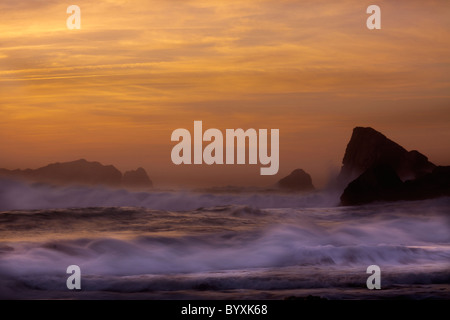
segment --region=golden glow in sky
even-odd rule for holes
[[[416,149],[428,156],[434,164],[450,165],[450,115],[450,1],[376,1],[382,12],[382,30],[368,30],[366,9],[373,2],[352,0],[336,1],[258,1],[177,0],[129,1],[74,1],[81,9],[81,30],[69,30],[66,26],[68,4],[61,1],[43,0],[31,1],[3,0],[0,5],[0,168],[35,168],[51,162],[71,161],[81,158],[115,165],[120,171],[143,166],[157,185],[172,184],[193,185],[270,184],[297,168],[302,168],[311,174],[316,185],[323,185],[330,171],[338,169],[353,127],[371,126],[408,149]],[[258,166],[174,166],[169,157],[174,143],[170,141],[171,132],[179,127],[193,130],[193,120],[202,120],[205,128],[280,129],[280,169],[278,175],[261,177]]]

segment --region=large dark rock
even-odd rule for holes
[[[432,198],[444,196],[450,196],[450,166],[437,166],[432,172],[414,180],[406,181],[404,184],[404,198],[407,200],[415,200]]]
[[[123,176],[122,182],[123,186],[127,187],[136,188],[150,188],[153,186],[152,182],[144,169],[140,167],[136,170],[133,170],[125,172]]]
[[[24,179],[29,181],[57,185],[101,185],[113,187],[151,187],[152,183],[148,177],[144,169],[140,168],[134,171],[129,171],[123,177],[121,172],[112,165],[103,165],[98,162],[92,162],[81,159],[72,162],[54,163],[37,169],[15,170],[0,169],[0,176],[9,178]]]
[[[369,127],[355,127],[352,136],[347,146],[343,160],[343,165],[338,179],[344,186],[370,168],[382,165],[387,165],[394,169],[400,179],[404,181],[419,178],[430,172],[435,168],[434,164],[428,161],[427,157],[415,150],[409,152],[402,147],[379,132]]]
[[[343,161],[343,165],[338,180],[343,186],[347,185],[341,197],[341,204],[346,205],[355,205],[379,201],[414,200],[425,199],[443,196],[450,196],[450,167],[436,167],[433,163],[429,162],[426,156],[414,150],[409,152],[401,146],[387,138],[379,132],[371,128],[356,127],[347,146]]]
[[[279,180],[277,184],[279,188],[292,191],[310,191],[314,190],[314,185],[313,187],[311,176],[302,169],[297,169],[292,171],[289,175]]]
[[[379,165],[370,168],[367,170],[356,179],[351,182],[345,189],[340,199],[342,205],[355,205],[369,203],[375,201],[387,201],[398,200],[399,195],[402,191],[403,186],[403,182],[398,176],[395,170],[391,166],[385,165]]]
[[[377,201],[419,200],[434,198],[445,196],[450,196],[450,166],[444,167],[436,167],[432,172],[413,180],[409,180],[403,183],[392,167],[385,165],[381,165],[370,168],[349,184],[345,189],[340,199],[342,205],[357,205],[369,203]]]

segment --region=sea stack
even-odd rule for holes
[[[122,179],[122,183],[124,187],[135,188],[152,188],[153,186],[152,182],[148,176],[146,171],[142,168],[141,167],[136,170],[133,170],[125,172]]]
[[[357,127],[353,129],[353,133],[346,149],[343,160],[343,165],[338,180],[345,185],[356,178],[368,169],[375,166],[384,165],[391,166],[395,171],[402,181],[415,179],[423,176],[428,173],[431,173],[436,166],[428,160],[426,156],[414,150],[409,152],[401,146],[388,138],[381,133],[369,127]]]
[[[345,189],[340,198],[342,205],[356,205],[377,201],[418,200],[446,196],[450,196],[450,167],[438,167],[431,163],[426,156],[414,150],[409,152],[374,129],[358,127],[353,130],[353,134],[348,145],[344,156],[342,168],[338,179],[340,183],[346,185]]]
[[[374,166],[368,169],[357,178],[348,184],[340,198],[342,205],[355,205],[369,203],[375,201],[389,201],[398,200],[402,191],[403,183],[391,166],[387,165],[377,165],[379,166]]]
[[[278,181],[277,186],[281,189],[292,191],[312,191],[315,189],[312,183],[311,176],[302,169],[296,169],[287,176],[283,178]]]

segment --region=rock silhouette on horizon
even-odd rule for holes
[[[281,189],[292,191],[310,191],[315,190],[314,185],[313,187],[311,176],[302,169],[296,169],[287,176],[283,178],[278,181],[277,186]]]
[[[343,164],[338,179],[344,186],[359,176],[368,169],[375,166],[384,165],[392,167],[402,181],[411,180],[424,176],[426,174],[431,173],[436,166],[428,160],[426,156],[415,150],[408,151],[398,144],[391,140],[381,133],[369,127],[355,127],[350,140],[347,146],[342,163]]]
[[[341,196],[341,205],[358,205],[378,201],[419,200],[444,196],[450,196],[450,167],[435,166],[433,163],[429,162],[427,157],[415,150],[409,152],[399,145],[372,128],[356,127],[347,146],[343,161],[343,166],[338,178],[341,183],[350,181]]]
[[[145,170],[141,167],[137,168],[139,169],[128,171],[126,171],[123,176],[122,181],[123,186],[132,188],[151,187],[153,186],[152,182],[149,178]]]
[[[102,185],[112,187],[132,187],[147,188],[152,187],[152,183],[144,169],[140,168],[134,171],[129,171],[124,175],[112,165],[103,165],[98,162],[91,162],[84,159],[80,159],[75,161],[59,163],[53,163],[46,166],[35,169],[15,170],[0,169],[0,176],[11,178],[19,178],[34,182],[58,185]]]

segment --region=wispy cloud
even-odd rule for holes
[[[28,150],[29,158],[39,159],[39,150],[45,150],[47,156],[72,158],[84,152],[97,156],[95,147],[102,149],[105,157],[113,155],[118,162],[128,166],[135,161],[115,152],[117,146],[110,141],[122,141],[120,146],[137,156],[144,143],[162,160],[152,165],[165,167],[170,131],[180,126],[188,126],[195,118],[222,127],[270,125],[280,127],[285,147],[306,135],[312,143],[305,142],[297,154],[292,152],[284,158],[285,166],[292,165],[318,141],[310,137],[323,131],[345,140],[347,132],[353,125],[368,125],[390,129],[394,117],[406,132],[417,129],[421,120],[440,128],[450,112],[447,106],[450,100],[450,4],[447,0],[423,1],[377,1],[382,9],[382,30],[370,31],[365,27],[367,1],[346,0],[342,1],[259,0],[243,1],[179,0],[157,1],[76,1],[82,12],[82,30],[66,30],[67,4],[56,1],[4,1],[0,2],[0,137],[10,167]],[[330,146],[327,161],[339,162],[341,155]],[[306,162],[314,166],[313,156],[303,156]],[[323,138],[322,144],[335,144],[334,140]],[[437,157],[450,159],[450,155],[443,151]],[[134,147],[129,151],[125,141]]]

